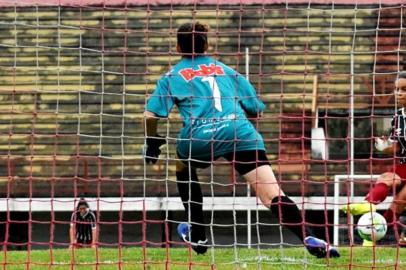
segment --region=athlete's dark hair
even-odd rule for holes
[[[79,211],[80,206],[86,206],[84,207],[89,208],[89,204],[87,202],[84,198],[81,198],[78,203],[77,206],[77,211]]]
[[[195,22],[193,23],[187,23],[183,24],[178,28],[177,35],[177,42],[180,48],[182,53],[184,53],[186,57],[191,57],[195,54],[200,54],[204,53],[207,47],[208,42],[207,33],[209,29],[208,26],[203,24],[199,22]]]
[[[406,79],[406,71],[403,71],[399,73],[397,77],[397,79]]]

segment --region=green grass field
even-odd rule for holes
[[[145,269],[149,270],[162,269],[180,270],[187,269],[216,269],[220,270],[237,269],[283,269],[287,270],[298,269],[386,269],[406,269],[406,249],[400,249],[384,247],[372,248],[357,247],[351,248],[340,248],[342,256],[337,259],[317,259],[311,256],[302,248],[265,249],[260,251],[253,249],[212,249],[205,255],[196,255],[185,248],[172,248],[168,249],[160,248],[132,248],[114,249],[102,248],[97,251],[92,249],[80,249],[76,250],[60,249],[49,250],[21,251],[15,251],[1,252],[1,269],[98,269]],[[98,267],[94,266],[98,261]]]

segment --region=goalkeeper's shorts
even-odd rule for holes
[[[264,150],[247,150],[245,151],[241,151],[231,152],[224,154],[220,156],[216,156],[213,160],[191,159],[185,158],[178,153],[178,157],[181,159],[184,164],[189,165],[195,168],[206,168],[210,166],[213,161],[221,157],[225,158],[227,161],[231,162],[237,172],[241,175],[243,175],[261,166],[265,165],[269,165],[270,163],[268,159]]]

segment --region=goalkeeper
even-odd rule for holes
[[[340,254],[323,240],[311,236],[304,224],[301,213],[295,203],[283,193],[278,184],[266,155],[262,136],[258,133],[247,117],[260,118],[266,106],[259,99],[252,85],[241,75],[231,68],[204,54],[208,48],[207,26],[198,22],[182,24],[177,33],[177,50],[182,56],[181,61],[159,80],[155,90],[149,99],[144,114],[146,121],[146,149],[145,158],[147,163],[155,163],[160,153],[159,147],[165,143],[165,139],[157,135],[157,122],[159,118],[167,118],[174,105],[177,106],[183,119],[183,127],[177,139],[177,153],[179,160],[176,165],[177,187],[186,211],[190,216],[191,224],[181,223],[178,227],[179,236],[199,254],[207,252],[207,246],[202,205],[203,197],[196,170],[198,168],[206,168],[216,159],[223,157],[232,163],[236,171],[248,181],[263,204],[270,209],[280,222],[294,233],[305,245],[310,253],[318,257],[336,257]]]
[[[405,134],[406,125],[405,121],[406,117],[406,72],[400,72],[395,83],[395,92],[397,100],[401,108],[397,111],[392,120],[391,131],[388,137],[375,138],[375,146],[377,150],[395,157],[395,164],[392,171],[381,174],[376,183],[365,197],[365,201],[358,203],[352,203],[342,208],[344,212],[348,211],[353,215],[361,215],[370,211],[376,211],[376,205],[384,201],[389,193],[393,190],[395,194],[394,199],[389,208],[384,214],[384,216],[388,224],[392,224],[397,221],[404,210],[406,206],[406,139]],[[400,244],[406,244],[406,230],[404,229],[399,240]]]

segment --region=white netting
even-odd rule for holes
[[[361,200],[373,182],[374,176],[390,169],[394,161],[393,156],[379,155],[373,148],[373,139],[382,135],[390,128],[390,120],[396,109],[392,82],[404,67],[405,43],[402,1],[383,2],[359,1],[355,4],[348,1],[265,1],[195,2],[184,5],[177,1],[143,1],[42,1],[0,1],[0,83],[0,138],[1,220],[0,233],[4,251],[0,259],[5,269],[10,265],[37,267],[66,266],[168,269],[200,268],[227,269],[245,268],[252,269],[321,269],[329,265],[348,268],[377,266],[403,269],[402,252],[391,232],[381,244],[393,247],[361,250],[359,237],[352,239],[351,220],[344,215],[333,217],[333,209],[354,200]],[[176,138],[182,122],[175,110],[167,120],[161,120],[158,132],[168,138],[157,165],[146,165],[141,152],[144,144],[143,117],[144,106],[158,79],[180,59],[176,51],[176,30],[179,25],[190,20],[197,20],[209,24],[209,54],[249,77],[266,106],[264,118],[254,121],[265,140],[268,156],[282,188],[298,205],[318,236],[333,244],[334,226],[340,228],[337,241],[343,250],[343,259],[323,261],[311,258],[296,238],[278,223],[247,188],[246,183],[222,160],[199,172],[204,196],[204,206],[210,255],[198,257],[188,251],[176,235],[176,225],[185,219],[175,183]],[[68,251],[70,216],[81,196],[85,197],[96,214],[99,236],[96,252],[87,249]],[[321,131],[328,140],[318,137],[318,141],[330,151],[323,161],[312,156],[312,133]],[[368,180],[341,177],[341,192],[334,194],[335,175],[370,175]],[[11,249],[27,249],[23,256],[13,253]],[[36,249],[47,249],[38,256]],[[82,251],[86,260],[79,256]]]

